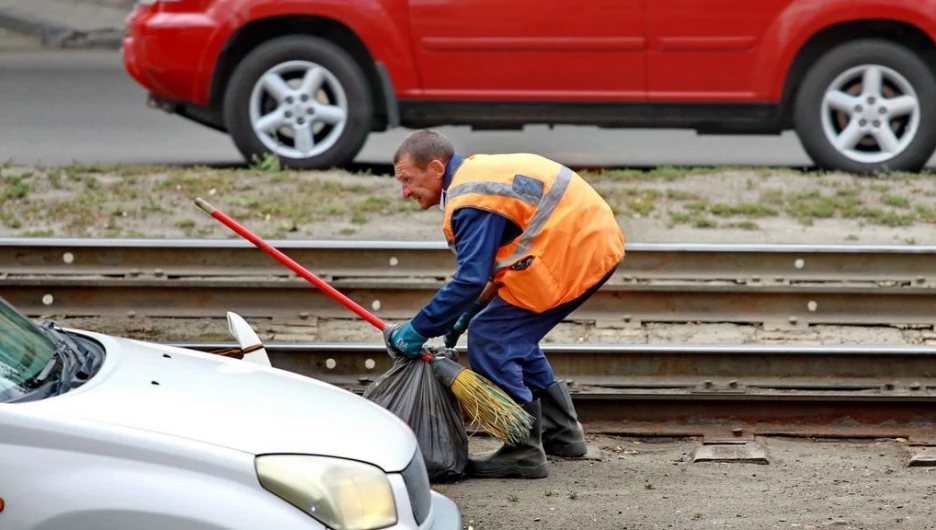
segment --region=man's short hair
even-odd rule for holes
[[[409,133],[398,148],[392,161],[395,166],[404,155],[408,155],[415,166],[424,170],[432,160],[439,159],[443,164],[447,164],[454,154],[454,148],[450,140],[440,133],[432,130],[424,129]]]

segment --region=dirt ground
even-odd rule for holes
[[[759,439],[767,454],[768,464],[733,462],[692,462],[692,454],[700,441],[688,439],[668,440],[601,437],[592,437],[590,444],[601,449],[600,461],[551,460],[549,478],[533,480],[472,479],[453,485],[435,486],[455,500],[464,511],[465,526],[476,530],[569,529],[614,530],[701,529],[776,530],[794,529],[879,530],[905,529],[922,530],[936,528],[936,467],[907,467],[907,446],[903,440],[828,441],[787,438]],[[494,448],[497,444],[486,438],[472,439],[472,453]]]
[[[908,467],[905,440],[829,441],[773,438],[762,440],[769,464],[689,462],[698,440],[620,439],[597,435],[590,444],[601,450],[599,460],[552,461],[550,478],[532,481],[474,479],[435,487],[459,503],[468,529],[623,529],[628,530],[726,528],[746,530],[819,529],[936,529],[936,475],[931,468]],[[421,211],[400,198],[398,184],[386,175],[177,168],[22,167],[12,161],[0,166],[0,237],[188,237],[228,238],[236,236],[192,204],[200,195],[265,238],[439,240],[440,210]],[[651,172],[621,171],[583,173],[610,202],[630,242],[800,243],[932,245],[936,210],[936,180],[930,175],[891,175],[868,177],[761,169],[695,169],[660,168]],[[820,326],[804,330],[773,330],[730,324],[644,325],[638,328],[608,328],[571,320],[558,326],[545,341],[559,343],[936,345],[934,329]],[[216,319],[64,319],[62,324],[157,341],[229,341],[222,314]],[[252,321],[264,341],[380,341],[366,324],[350,319],[313,319],[303,324]],[[472,453],[494,448],[492,439],[472,438]]]
[[[340,172],[285,172],[256,169],[225,170],[197,168],[115,168],[68,166],[56,168],[23,167],[12,161],[0,164],[0,237],[39,236],[115,237],[191,237],[230,238],[238,236],[194,206],[193,200],[202,197],[264,238],[441,240],[441,210],[419,211],[416,203],[401,198],[399,185],[389,175],[351,174]],[[720,168],[702,169],[659,168],[649,172],[626,170],[581,173],[612,205],[629,242],[926,244],[931,241],[936,215],[936,179],[931,175],[893,175],[862,177],[833,173],[805,173],[788,170]]]

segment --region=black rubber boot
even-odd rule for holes
[[[566,381],[560,379],[545,389],[539,390],[534,394],[542,402],[542,439],[545,452],[550,455],[568,458],[583,457],[587,452],[587,447],[582,426],[578,421]]]
[[[549,473],[546,457],[541,441],[542,426],[540,400],[535,401],[520,406],[536,419],[528,438],[512,446],[505,444],[495,452],[479,456],[469,457],[469,471],[472,476],[480,478],[526,478],[531,479],[547,477]]]

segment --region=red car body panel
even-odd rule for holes
[[[383,63],[391,73],[391,79],[398,97],[420,97],[421,86],[409,41],[409,31],[406,0],[366,0],[362,1],[336,0],[255,0],[251,1],[237,0],[224,0],[230,9],[238,9],[244,15],[244,23],[275,17],[290,16],[312,16],[329,18],[345,25],[362,40],[375,61]]]
[[[826,28],[843,23],[871,20],[883,20],[907,23],[920,29],[932,39],[936,41],[936,3],[928,0],[801,0],[792,2],[773,22],[766,31],[763,46],[754,65],[753,90],[757,99],[767,101],[780,101],[787,74],[794,59],[802,47],[810,38]]]
[[[229,42],[246,24],[274,17],[303,16],[328,17],[348,27],[362,41],[375,61],[385,66],[397,101],[519,102],[776,103],[782,99],[789,69],[804,44],[821,30],[839,23],[873,19],[899,21],[914,25],[936,41],[936,0],[759,0],[751,3],[734,0],[586,0],[582,3],[533,0],[184,0],[137,7],[128,19],[128,34],[124,42],[125,66],[134,79],[160,98],[196,105],[209,105],[216,69]]]
[[[643,12],[645,0],[588,0],[585,4],[536,0],[460,0],[456,2],[441,2],[437,0],[409,0],[409,18],[412,29],[412,46],[422,73],[425,99],[466,100],[644,100],[646,93],[646,41]]]
[[[409,43],[406,0],[378,0],[354,3],[355,9],[349,9],[347,0],[324,0],[313,2],[301,0],[261,0],[246,2],[239,0],[222,0],[211,4],[201,13],[171,11],[166,7],[179,5],[159,3],[150,7],[139,7],[128,17],[128,35],[124,41],[125,66],[135,80],[160,97],[201,105],[208,104],[214,72],[225,46],[239,29],[252,22],[276,17],[311,16],[330,18],[345,25],[361,38],[376,62],[382,62],[390,72],[394,90],[399,98],[422,97],[422,88]]]
[[[213,16],[214,12],[192,13],[167,11],[170,4],[157,4],[150,8],[137,8],[128,19],[128,29],[123,46],[126,67],[131,76],[148,89],[162,97],[199,104],[207,103],[207,86],[211,80],[214,61],[207,61],[206,57],[219,50],[225,39],[218,36],[223,27]],[[224,19],[232,20],[229,15]]]
[[[743,4],[733,0],[656,0],[649,3],[647,11],[648,50],[648,99],[652,101],[710,101],[733,102],[762,101],[775,102],[781,99],[786,76],[796,55],[809,39],[824,29],[842,23],[865,20],[891,20],[915,25],[936,40],[936,4],[914,0],[763,0]]]
[[[755,2],[739,2],[735,0],[654,0],[647,5],[647,26],[650,44],[648,52],[648,98],[652,101],[745,101],[763,101],[769,99],[755,91],[753,73],[758,62],[767,59],[759,54],[769,26],[791,2],[787,0],[759,0]]]

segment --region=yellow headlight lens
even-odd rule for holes
[[[374,530],[397,524],[397,514],[392,489],[385,473],[377,467],[359,462],[335,458],[298,455],[269,455],[256,458],[256,464],[259,480],[263,487],[335,530]]]

